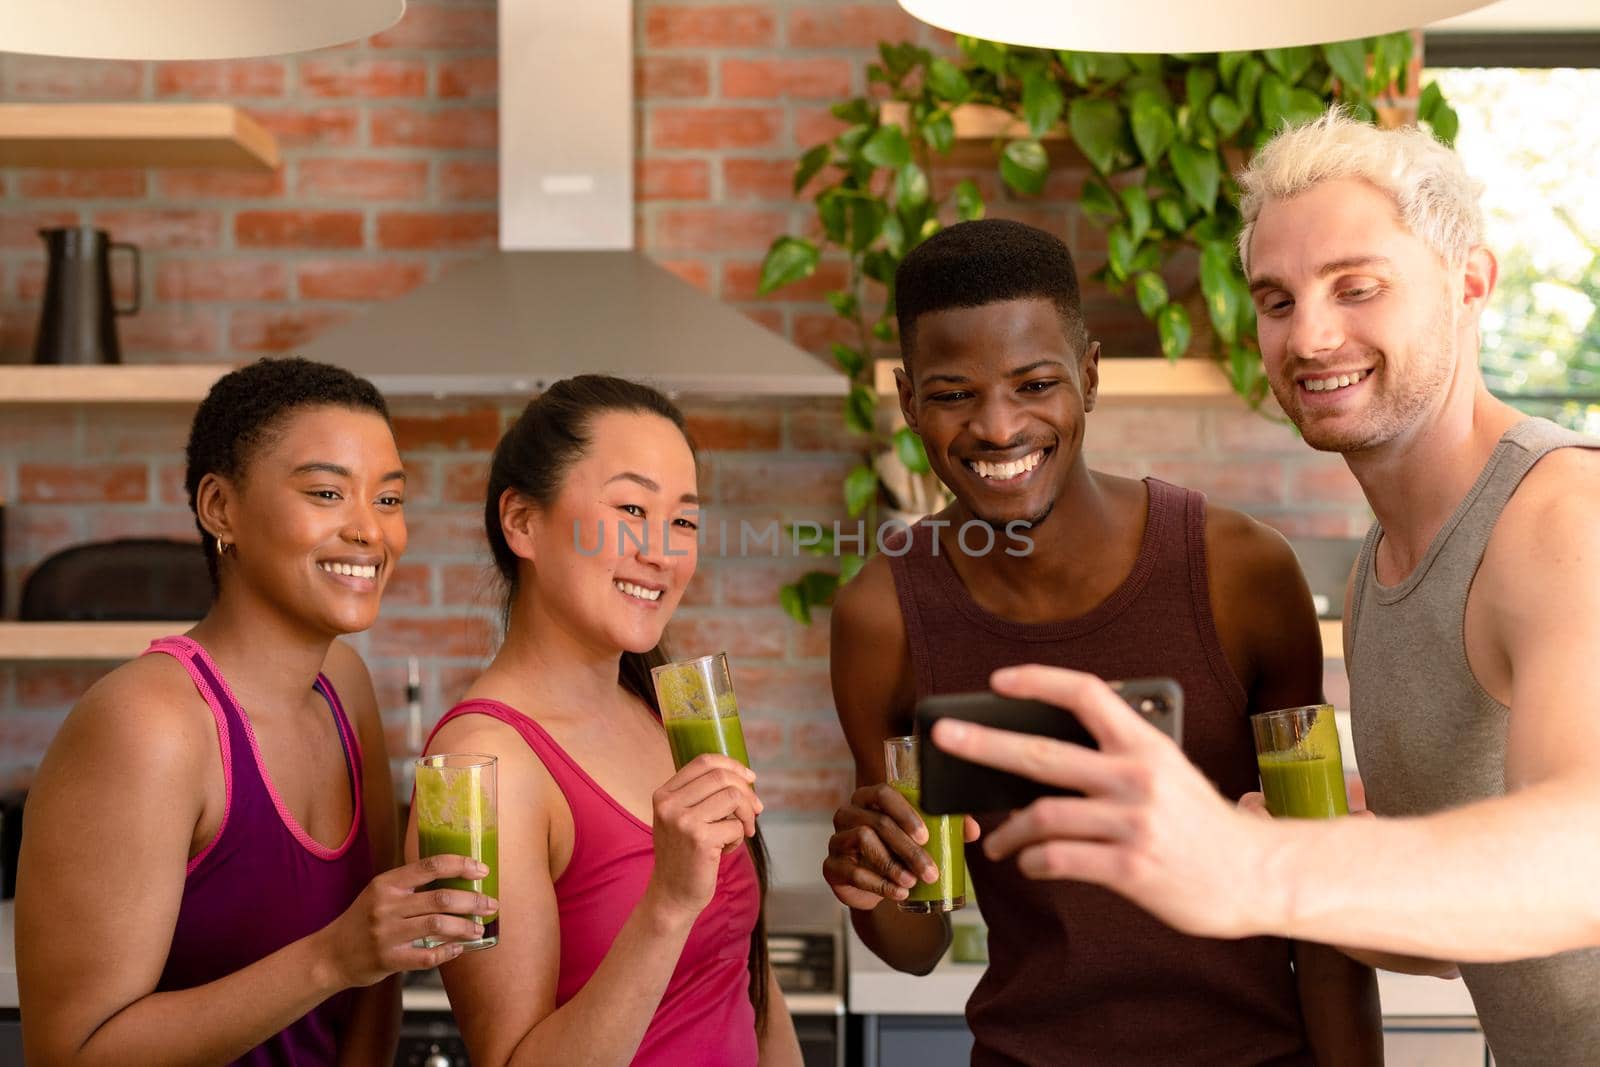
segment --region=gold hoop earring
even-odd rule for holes
[[[219,558],[228,552],[230,546],[219,534],[215,538],[216,551]]]

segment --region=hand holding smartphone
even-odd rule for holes
[[[1096,740],[1069,710],[1040,701],[1009,698],[985,691],[972,693],[935,695],[918,702],[915,713],[915,731],[920,740],[921,809],[930,814],[981,813],[1017,810],[1042,797],[1079,794],[974,763],[947,754],[931,741],[930,728],[941,718],[952,717],[978,724],[1098,748]],[[1144,678],[1109,683],[1133,709],[1177,743],[1182,743],[1182,688],[1171,678]]]

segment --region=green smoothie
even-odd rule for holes
[[[708,753],[724,754],[749,768],[750,764],[738,714],[733,714],[714,718],[691,718],[667,719],[664,724],[675,766],[680,769],[697,756]]]
[[[473,831],[431,824],[418,820],[418,844],[420,857],[449,854],[466,856],[484,863],[490,870],[483,879],[436,879],[429,887],[435,889],[447,888],[481,893],[498,899],[498,861],[497,826]],[[476,917],[484,926],[484,940],[493,945],[498,933],[498,913],[494,915]]]
[[[939,877],[932,883],[925,883],[919,879],[906,900],[897,903],[901,911],[940,912],[955,910],[965,905],[966,877],[963,830],[965,821],[960,815],[936,816],[925,814],[920,807],[920,787],[913,785],[893,782],[893,787],[912,805],[928,830],[928,839],[923,847],[939,870]]]
[[[1336,750],[1333,755],[1308,758],[1288,752],[1258,754],[1258,766],[1267,808],[1273,816],[1323,819],[1349,814],[1341,759]]]

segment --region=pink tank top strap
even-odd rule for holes
[[[221,840],[233,808],[233,729],[229,724],[234,718],[225,709],[223,703],[224,696],[231,700],[231,693],[226,692],[226,683],[217,675],[216,680],[223,683],[224,691],[220,693],[202,666],[204,651],[198,643],[182,635],[171,635],[154,640],[141,655],[164,654],[171,656],[181,664],[212,712],[218,734],[224,782],[224,809],[217,831],[211,839],[186,865],[186,876],[192,874]]]

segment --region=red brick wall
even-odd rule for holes
[[[130,361],[240,360],[284,350],[378,301],[395,297],[495,243],[497,81],[492,3],[413,1],[400,27],[361,45],[298,57],[217,64],[99,63],[0,55],[0,92],[5,100],[237,100],[278,135],[286,163],[276,175],[150,170],[99,172],[0,171],[0,361],[28,358],[44,264],[36,227],[89,220],[145,247],[144,312],[120,325]],[[638,244],[682,275],[808,348],[824,347],[835,329],[817,283],[775,300],[753,296],[760,255],[773,236],[810,218],[787,194],[794,158],[833,129],[827,102],[864,86],[863,66],[880,37],[938,41],[887,0],[870,3],[675,4],[643,0],[637,6]],[[460,401],[397,406],[397,429],[414,483],[408,506],[412,546],[391,587],[380,627],[356,641],[369,655],[396,750],[403,740],[405,655],[422,649],[427,720],[458,696],[492,640],[492,584],[485,581],[478,498],[490,448],[513,405]],[[0,496],[6,503],[4,615],[14,616],[20,579],[33,564],[67,544],[130,535],[192,536],[180,485],[189,407],[0,407]],[[734,654],[740,692],[768,806],[776,812],[828,812],[848,785],[848,763],[826,693],[826,623],[796,628],[775,607],[776,586],[805,568],[791,558],[705,561],[672,633],[685,651],[724,647]],[[1309,452],[1284,429],[1230,408],[1171,405],[1138,410],[1102,409],[1090,424],[1090,450],[1108,469],[1187,480],[1294,533],[1359,533],[1365,513],[1340,466]],[[837,482],[854,460],[832,401],[690,405],[705,461],[702,490],[729,522],[839,518]],[[71,702],[106,665],[0,663],[0,783],[27,776]],[[1049,225],[1073,243],[1086,270],[1099,265],[1098,231],[1076,218],[1071,172],[1052,178],[1052,200],[1009,203],[984,170],[993,210]],[[1136,313],[1090,292],[1089,315],[1113,352],[1150,352],[1148,332]]]

